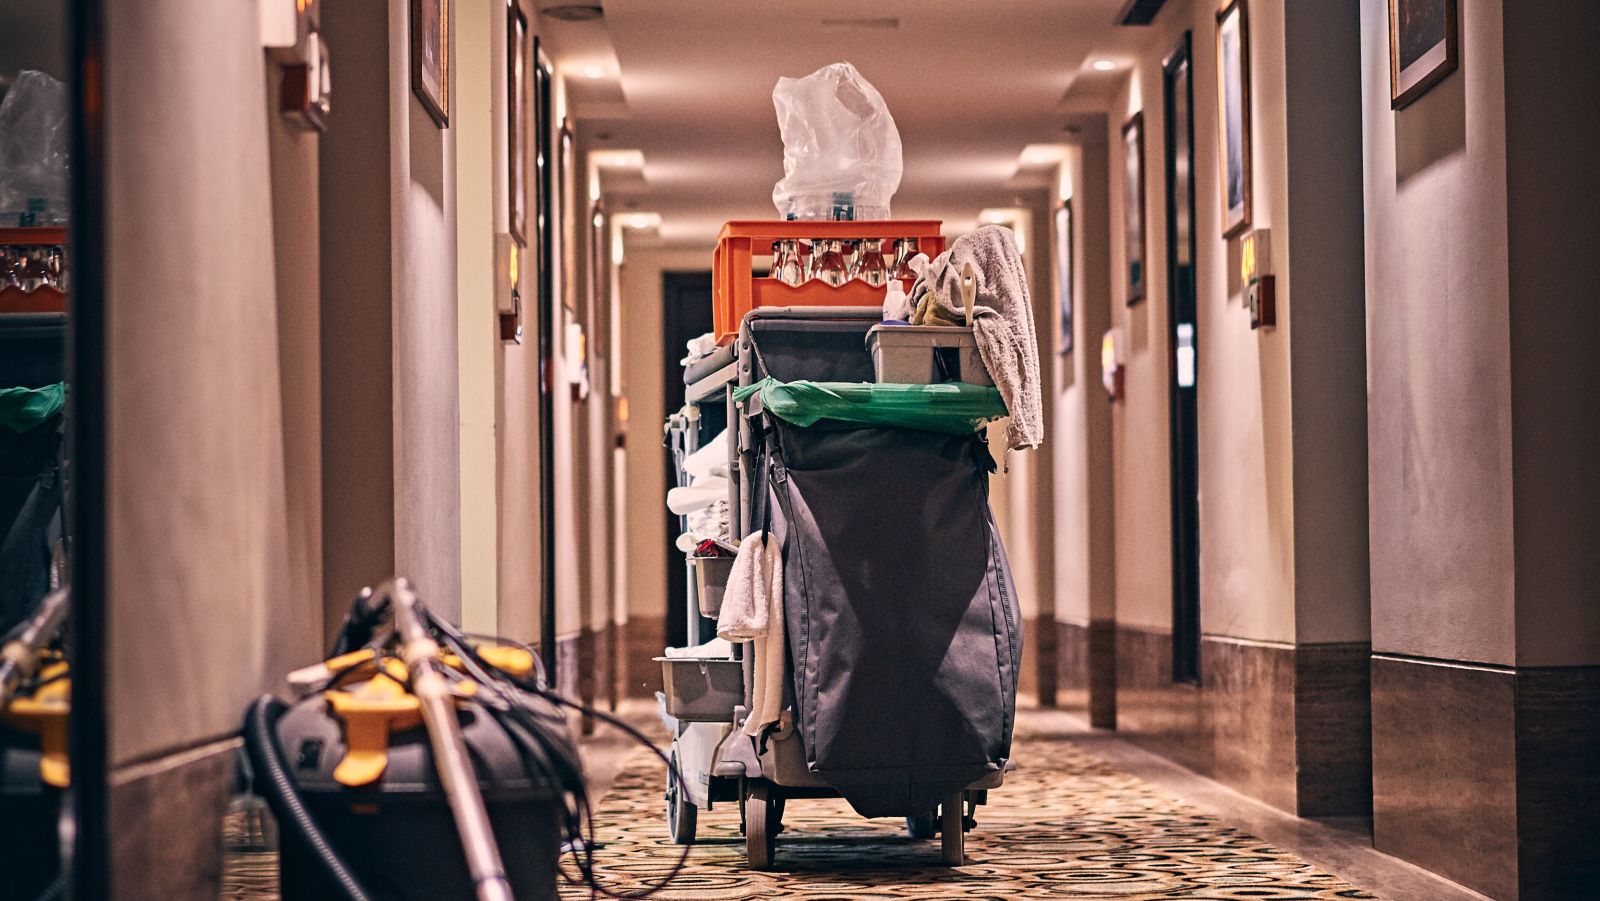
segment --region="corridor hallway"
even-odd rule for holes
[[[1090,729],[1081,716],[1019,700],[1016,751],[1019,767],[977,812],[977,828],[967,834],[966,863],[956,870],[939,865],[938,842],[910,839],[899,820],[859,818],[843,800],[793,800],[787,806],[772,871],[747,869],[735,802],[699,814],[699,836],[682,871],[652,897],[664,901],[752,901],[773,898],[849,901],[879,899],[1146,899],[1185,898],[1200,901],[1322,901],[1326,899],[1385,899],[1389,901],[1481,901],[1485,897],[1373,850],[1363,822],[1347,820],[1307,821],[1282,813],[1196,775],[1105,731]],[[662,798],[665,768],[651,753],[603,732],[584,747],[596,790],[597,866],[605,886],[621,893],[637,892],[670,876],[683,848],[668,841]],[[232,824],[221,898],[227,901],[276,901],[276,855],[252,845],[240,818]],[[624,705],[624,718],[649,730],[653,713],[642,701]],[[590,899],[586,885],[566,885],[562,899]],[[657,724],[654,738],[667,737]]]
[[[0,0],[0,834],[0,901],[198,901],[363,895],[368,880],[407,901],[505,900],[586,898],[553,870],[592,798],[600,877],[631,891],[654,884],[694,842],[664,899],[1114,898],[1594,901],[1600,898],[1600,252],[1600,3],[1595,0],[100,0]],[[984,790],[966,852],[854,810],[929,818]],[[739,837],[739,795],[788,813],[770,870],[765,832]],[[650,733],[682,778],[598,723],[613,712]],[[517,820],[482,824],[473,797]]]

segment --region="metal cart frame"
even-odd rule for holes
[[[778,728],[760,746],[740,731],[751,705],[754,680],[754,657],[735,644],[734,658],[742,661],[744,689],[742,703],[731,709],[726,722],[683,722],[670,715],[665,696],[659,696],[663,719],[674,734],[672,757],[683,779],[681,783],[669,772],[666,796],[670,837],[680,845],[694,842],[698,808],[710,809],[715,801],[738,801],[749,866],[762,870],[772,865],[787,799],[840,797],[840,791],[807,767],[805,750],[787,708]],[[882,310],[876,307],[792,307],[753,309],[742,321],[736,342],[699,364],[706,373],[689,384],[685,409],[669,419],[668,430],[675,452],[692,453],[698,446],[698,406],[719,401],[726,405],[729,440],[730,511],[738,538],[755,526],[751,519],[751,480],[745,477],[759,454],[751,418],[761,415],[758,397],[736,404],[732,390],[756,382],[757,364],[749,323],[758,317],[878,321]],[[907,829],[912,838],[941,838],[941,862],[952,867],[964,862],[964,833],[974,827],[976,807],[986,802],[989,789],[999,788],[1014,763],[1008,760],[1000,769],[949,797],[925,814],[907,817]],[[691,624],[704,622],[691,572],[687,615]],[[671,435],[676,430],[688,438],[680,443]],[[686,482],[679,457],[679,483]]]

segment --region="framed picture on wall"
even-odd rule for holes
[[[1388,0],[1389,26],[1389,52],[1391,76],[1391,108],[1400,109],[1424,94],[1435,84],[1457,69],[1459,60],[1457,0]]]
[[[575,152],[575,131],[570,117],[563,117],[558,135],[556,183],[557,187],[557,221],[570,222],[576,213],[573,180],[576,171]],[[556,231],[560,253],[558,258],[562,273],[570,273],[575,260],[571,257],[572,248],[560,243],[565,238],[563,233],[558,227]],[[564,285],[562,292],[563,303],[571,311],[577,313],[578,299],[574,290],[567,290]]]
[[[1251,176],[1250,74],[1246,0],[1230,0],[1218,13],[1216,19],[1216,36],[1218,71],[1219,127],[1218,141],[1222,195],[1222,226],[1224,239],[1232,239],[1250,226]]]
[[[1130,306],[1144,299],[1146,283],[1145,236],[1145,202],[1143,116],[1142,111],[1137,113],[1123,126],[1124,192],[1124,230],[1126,289],[1126,303]]]
[[[413,90],[429,114],[441,128],[448,127],[449,117],[449,0],[410,0],[411,78]]]
[[[527,17],[519,2],[512,1],[507,8],[507,46],[509,231],[520,246],[528,246],[528,211],[529,207],[528,162],[528,127],[531,102],[531,47]]]
[[[1053,227],[1057,268],[1056,278],[1060,321],[1060,340],[1058,354],[1065,355],[1071,353],[1074,345],[1072,232],[1072,213],[1070,200],[1062,202],[1055,210]]]
[[[530,171],[532,203],[529,213],[529,232],[532,284],[539,310],[539,327],[546,335],[553,326],[555,306],[555,230],[554,181],[551,149],[555,143],[553,72],[539,36],[533,35],[528,74],[532,96],[530,130],[532,138]]]

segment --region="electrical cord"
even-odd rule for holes
[[[534,766],[571,799],[563,803],[563,828],[578,876],[562,871],[569,884],[589,884],[592,894],[621,899],[646,898],[661,890],[683,871],[691,846],[685,845],[672,869],[661,879],[635,892],[621,892],[602,884],[596,870],[593,807],[585,789],[575,747],[554,748],[538,717],[551,718],[565,728],[565,718],[558,711],[532,711],[525,702],[528,696],[539,698],[556,708],[567,708],[603,721],[648,748],[673,772],[673,776],[680,784],[684,781],[674,762],[644,734],[621,719],[565,697],[543,686],[541,680],[517,677],[489,664],[471,645],[467,636],[450,624],[428,612],[429,625],[462,661],[463,669],[501,702],[484,706],[503,723],[508,716],[524,728],[506,730],[515,737],[530,736],[540,745]]]
[[[303,800],[283,760],[273,730],[277,720],[287,708],[280,700],[269,694],[260,697],[249,709],[245,725],[245,743],[252,768],[257,775],[257,789],[266,788],[265,795],[278,821],[292,824],[309,847],[329,878],[353,901],[368,901],[369,897],[357,877],[321,831]]]

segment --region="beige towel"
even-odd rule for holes
[[[1005,434],[1011,450],[1038,447],[1043,441],[1042,393],[1037,341],[1026,275],[1010,229],[988,224],[954,241],[950,248],[932,261],[911,289],[913,298],[925,286],[931,302],[945,309],[945,318],[958,321],[965,317],[959,283],[965,263],[971,262],[978,275],[973,327],[980,354],[1011,415]]]
[[[732,642],[752,642],[754,657],[754,679],[751,709],[743,729],[746,735],[757,738],[767,726],[778,721],[782,705],[784,662],[784,621],[781,547],[775,537],[766,532],[753,532],[742,541],[730,574],[718,619],[717,635]]]

